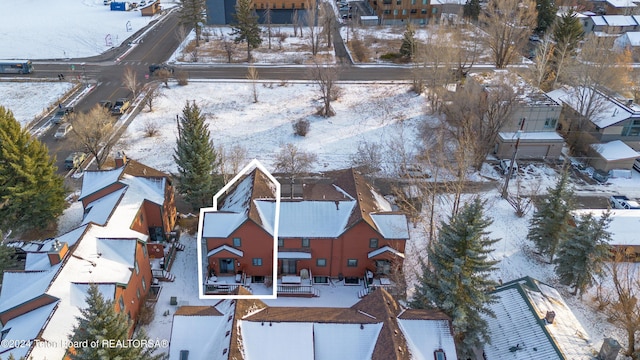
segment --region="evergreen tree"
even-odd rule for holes
[[[54,161],[50,158],[46,146],[31,136],[27,130],[23,129],[13,116],[12,112],[0,106],[0,232],[4,232],[10,229],[17,230],[23,230],[31,228],[44,229],[56,219],[63,211],[65,207],[65,190],[63,186],[63,178],[55,173],[56,169]]]
[[[537,26],[535,31],[539,33],[544,33],[550,27],[551,27],[555,20],[557,11],[557,8],[552,0],[536,0],[537,20]]]
[[[406,29],[403,35],[402,43],[399,51],[402,56],[406,58],[412,58],[416,52],[417,48],[417,42],[415,36],[415,30],[413,24],[407,21]]]
[[[15,266],[15,261],[13,257],[15,253],[15,248],[7,246],[4,244],[0,243],[0,285],[2,284],[3,274],[5,270],[10,269]]]
[[[455,215],[450,218],[448,224],[443,222],[437,239],[428,250],[428,263],[422,262],[422,273],[419,278],[419,282],[415,289],[414,297],[410,304],[413,308],[438,308],[452,318],[458,358],[463,359],[472,357],[473,349],[480,348],[489,340],[487,333],[487,324],[482,315],[494,316],[487,305],[495,301],[495,296],[488,292],[497,285],[489,276],[496,268],[497,261],[490,260],[491,246],[499,240],[489,238],[486,229],[492,222],[484,214],[484,202],[478,199],[466,205]]]
[[[179,0],[179,2],[182,7],[182,9],[179,13],[181,23],[190,27],[194,28],[196,32],[196,45],[199,46],[200,30],[200,24],[204,24],[206,21],[205,10],[206,12],[206,0]]]
[[[465,18],[470,19],[477,22],[481,9],[479,0],[467,0],[463,8],[463,15]]]
[[[220,164],[213,143],[210,138],[210,132],[204,118],[196,104],[187,102],[180,117],[178,127],[178,136],[174,159],[178,167],[178,180],[177,189],[195,209],[211,205],[212,197],[220,186],[220,179],[217,175]]]
[[[234,15],[235,22],[232,26],[232,30],[231,34],[236,36],[233,42],[237,43],[246,42],[247,46],[247,61],[251,62],[251,50],[257,48],[262,43],[261,32],[258,22],[258,17],[252,7],[252,0],[238,0],[235,9],[236,11]]]
[[[566,239],[570,226],[571,212],[574,207],[572,199],[573,191],[569,188],[568,177],[568,172],[565,168],[554,188],[548,188],[548,195],[541,202],[538,206],[530,222],[531,226],[527,235],[527,238],[534,243],[539,253],[550,256],[550,262],[552,262],[559,244]]]
[[[574,295],[578,293],[583,294],[587,287],[592,286],[594,276],[601,276],[605,260],[610,256],[610,246],[608,242],[611,238],[611,234],[607,229],[611,221],[610,213],[606,212],[598,219],[594,218],[592,214],[583,215],[576,219],[576,226],[570,230],[567,240],[563,242],[559,245],[555,270],[562,284],[574,287]]]
[[[77,317],[78,323],[73,327],[71,340],[75,342],[96,341],[99,346],[86,346],[77,348],[69,352],[71,360],[108,360],[112,359],[131,360],[153,360],[162,359],[163,355],[154,355],[155,349],[151,347],[141,346],[100,346],[104,340],[111,341],[119,341],[128,344],[129,336],[129,331],[133,323],[124,312],[116,312],[113,302],[105,300],[94,283],[89,288],[86,300],[88,307],[80,310],[81,316]],[[146,337],[143,331],[135,333],[134,340],[144,340]]]
[[[553,28],[553,39],[556,43],[556,47],[559,51],[564,49],[567,51],[567,55],[574,56],[580,42],[584,37],[584,33],[582,25],[574,10],[569,10],[561,16],[559,20],[555,24]]]

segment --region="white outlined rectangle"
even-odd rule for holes
[[[278,262],[277,253],[277,244],[280,212],[281,190],[281,185],[272,175],[257,159],[254,159],[246,166],[218,192],[213,196],[213,206],[209,208],[201,208],[198,226],[197,244],[199,296],[200,299],[273,299],[277,298],[277,266]],[[204,293],[203,260],[203,246],[202,237],[204,217],[205,213],[218,211],[218,200],[228,190],[254,169],[260,170],[275,186],[275,213],[273,230],[272,255],[272,262],[273,266],[272,271],[272,293],[268,295],[261,294],[257,295],[208,295]]]

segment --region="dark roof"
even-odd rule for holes
[[[185,316],[223,316],[215,307],[211,306],[183,306],[178,308],[174,315]]]
[[[306,322],[329,323],[359,323],[364,324],[379,323],[382,319],[374,318],[356,309],[342,308],[314,307],[270,307],[251,315],[242,320],[258,322]]]
[[[169,179],[171,178],[169,174],[163,172],[141,163],[135,160],[127,158],[126,161],[124,173],[132,176],[141,177],[154,178],[163,177]],[[115,168],[115,160],[109,158],[104,165],[105,168]]]
[[[402,309],[389,293],[383,289],[376,289],[350,308],[365,312],[383,321],[383,326],[377,340],[372,357],[373,360],[386,360],[391,359],[408,360],[411,358],[406,341],[401,330],[399,328],[396,317],[399,315]]]
[[[434,309],[407,309],[397,317],[401,319],[412,320],[446,320],[451,321],[450,317],[440,310]]]

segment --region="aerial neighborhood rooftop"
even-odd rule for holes
[[[625,0],[585,1],[579,7],[547,0],[430,0],[206,1],[89,1],[58,4],[37,0],[26,13],[19,3],[5,4],[0,20],[7,29],[0,55],[0,109],[0,360],[101,359],[239,360],[272,359],[532,360],[565,359],[635,360],[640,352],[640,282],[638,225],[640,218],[640,14],[639,3]]]

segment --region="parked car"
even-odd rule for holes
[[[125,113],[129,107],[130,105],[130,100],[126,98],[120,98],[115,101],[115,102],[113,107],[111,111],[112,115],[120,115]]]
[[[633,165],[633,169],[635,169],[635,170],[640,172],[640,159],[636,159]]]
[[[601,183],[606,183],[609,179],[610,176],[609,172],[607,172],[600,170],[595,170],[592,175],[592,178],[598,182]]]
[[[74,169],[80,167],[83,162],[86,158],[87,154],[83,152],[74,152],[71,154],[66,158],[64,163],[67,170]]]
[[[503,175],[507,175],[509,173],[511,164],[511,160],[509,159],[504,159],[500,160],[499,166],[503,174]],[[512,177],[516,176],[518,172],[518,165],[516,161],[514,161],[513,164]]]
[[[166,70],[171,74],[175,73],[174,72],[174,68],[165,64],[153,64],[149,66],[149,74],[152,75],[157,71],[160,70]]]
[[[431,178],[431,173],[418,164],[410,164],[406,165],[401,165],[400,169],[402,177],[415,178]]]
[[[540,37],[536,34],[534,34],[529,37],[529,39],[530,41],[535,42],[541,41]]]
[[[112,1],[113,0],[103,0],[103,5],[109,5]]]
[[[113,105],[111,101],[105,100],[103,100],[99,102],[99,105],[104,108],[110,111],[112,109]]]
[[[62,123],[66,121],[69,115],[70,114],[74,112],[73,107],[62,107],[57,110],[54,114],[52,118],[52,122],[57,125]]]
[[[640,203],[634,200],[630,199],[626,196],[622,195],[614,195],[609,198],[609,201],[612,208],[617,209],[640,209]]]
[[[54,135],[55,140],[56,139],[61,139],[65,137],[73,128],[71,124],[67,123],[65,123],[60,125]]]

